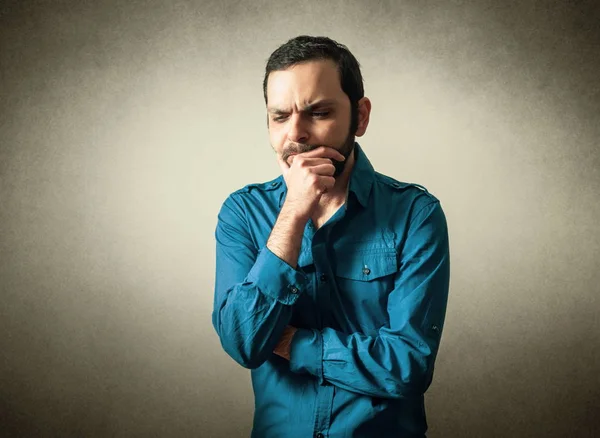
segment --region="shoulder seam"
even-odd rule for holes
[[[434,200],[430,202],[422,207],[415,213],[414,212],[413,216],[410,221],[409,226],[412,225],[413,222],[418,215],[427,208],[437,203],[438,204],[440,204],[440,201],[438,199],[434,199]]]
[[[377,181],[389,186],[396,188],[401,188],[401,186],[414,186],[420,189],[425,192],[429,193],[427,189],[423,186],[419,184],[412,182],[401,181],[390,176],[376,172],[375,175]]]
[[[281,181],[278,181],[279,177],[265,182],[251,183],[244,186],[234,191],[232,194],[239,194],[248,193],[254,188],[264,191],[270,191],[277,188],[281,185]]]
[[[377,180],[379,182],[395,189],[405,189],[410,187],[414,187],[424,194],[433,199],[436,200],[438,199],[425,187],[419,184],[412,182],[403,182],[395,179],[386,175],[380,174]]]

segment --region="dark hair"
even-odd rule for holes
[[[351,133],[356,131],[358,120],[358,102],[364,95],[363,80],[359,63],[347,47],[327,37],[317,37],[302,35],[291,39],[276,49],[270,56],[267,62],[263,83],[264,102],[267,103],[267,86],[268,78],[271,72],[283,70],[303,62],[318,60],[332,60],[337,66],[342,90],[349,98],[351,106]]]

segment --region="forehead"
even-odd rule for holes
[[[339,72],[335,63],[330,60],[319,60],[297,64],[285,70],[271,72],[267,82],[267,99],[269,108],[279,108],[300,107],[319,100],[330,100],[337,104],[342,104],[347,98],[341,87]]]

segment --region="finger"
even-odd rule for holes
[[[291,167],[292,164],[294,159],[298,154],[293,153],[295,154],[290,155],[285,158],[285,161],[280,155],[279,158],[289,167]]]
[[[311,167],[326,164],[331,164],[333,163],[332,159],[326,158],[308,158],[303,156],[297,155],[298,159],[297,160],[301,163],[299,164],[307,167]]]
[[[334,174],[335,172],[335,166],[330,163],[326,163],[328,164],[323,164],[311,167],[310,171],[318,175],[325,176],[330,176]]]
[[[336,179],[332,176],[323,177],[324,179],[325,184],[328,189],[330,189],[334,188],[336,181]]]
[[[335,184],[335,178],[332,176],[322,176],[318,178],[318,183],[321,188],[320,193],[321,191],[321,194],[325,193],[333,188]]]
[[[325,158],[334,159],[340,161],[346,160],[345,158],[340,152],[335,149],[331,147],[326,146],[322,146],[303,154],[302,155],[308,158]]]
[[[328,158],[333,159],[344,162],[345,158],[340,152],[333,148],[325,146],[320,147],[313,150],[302,154],[304,157],[311,158]]]

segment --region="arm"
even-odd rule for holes
[[[276,155],[289,191],[266,245],[257,256],[241,206],[235,202],[234,196],[229,197],[221,209],[215,235],[217,240],[216,277],[213,323],[225,351],[240,364],[248,368],[257,368],[274,352],[279,353],[278,342],[291,318],[291,308],[308,282],[307,276],[296,268],[305,225],[324,191],[333,187],[335,180],[332,176],[335,169],[330,159],[345,160],[344,156],[334,149],[325,146],[297,155],[291,160],[291,166],[284,162],[281,156]]]
[[[325,381],[347,390],[375,397],[392,398],[420,395],[426,391],[432,379],[434,363],[439,346],[446,308],[449,284],[449,255],[447,225],[440,203],[436,201],[421,209],[412,220],[401,256],[401,267],[395,278],[395,285],[388,298],[389,325],[383,326],[376,336],[367,336],[360,333],[346,334],[330,328],[319,330],[298,329],[292,339],[290,369],[295,372],[313,374],[321,382]]]
[[[216,270],[215,289],[212,322],[224,349],[235,361],[247,368],[256,368],[269,358],[291,317],[293,305],[303,290],[308,280],[305,274],[295,269],[276,255],[266,246],[258,253],[253,243],[242,208],[236,201],[235,196],[230,196],[223,205],[219,213],[215,234],[216,240]]]
[[[308,219],[300,217],[294,213],[294,209],[285,202],[279,214],[276,222],[272,230],[267,243],[267,247],[282,260],[292,267],[296,268],[297,266],[303,235],[304,228]]]

